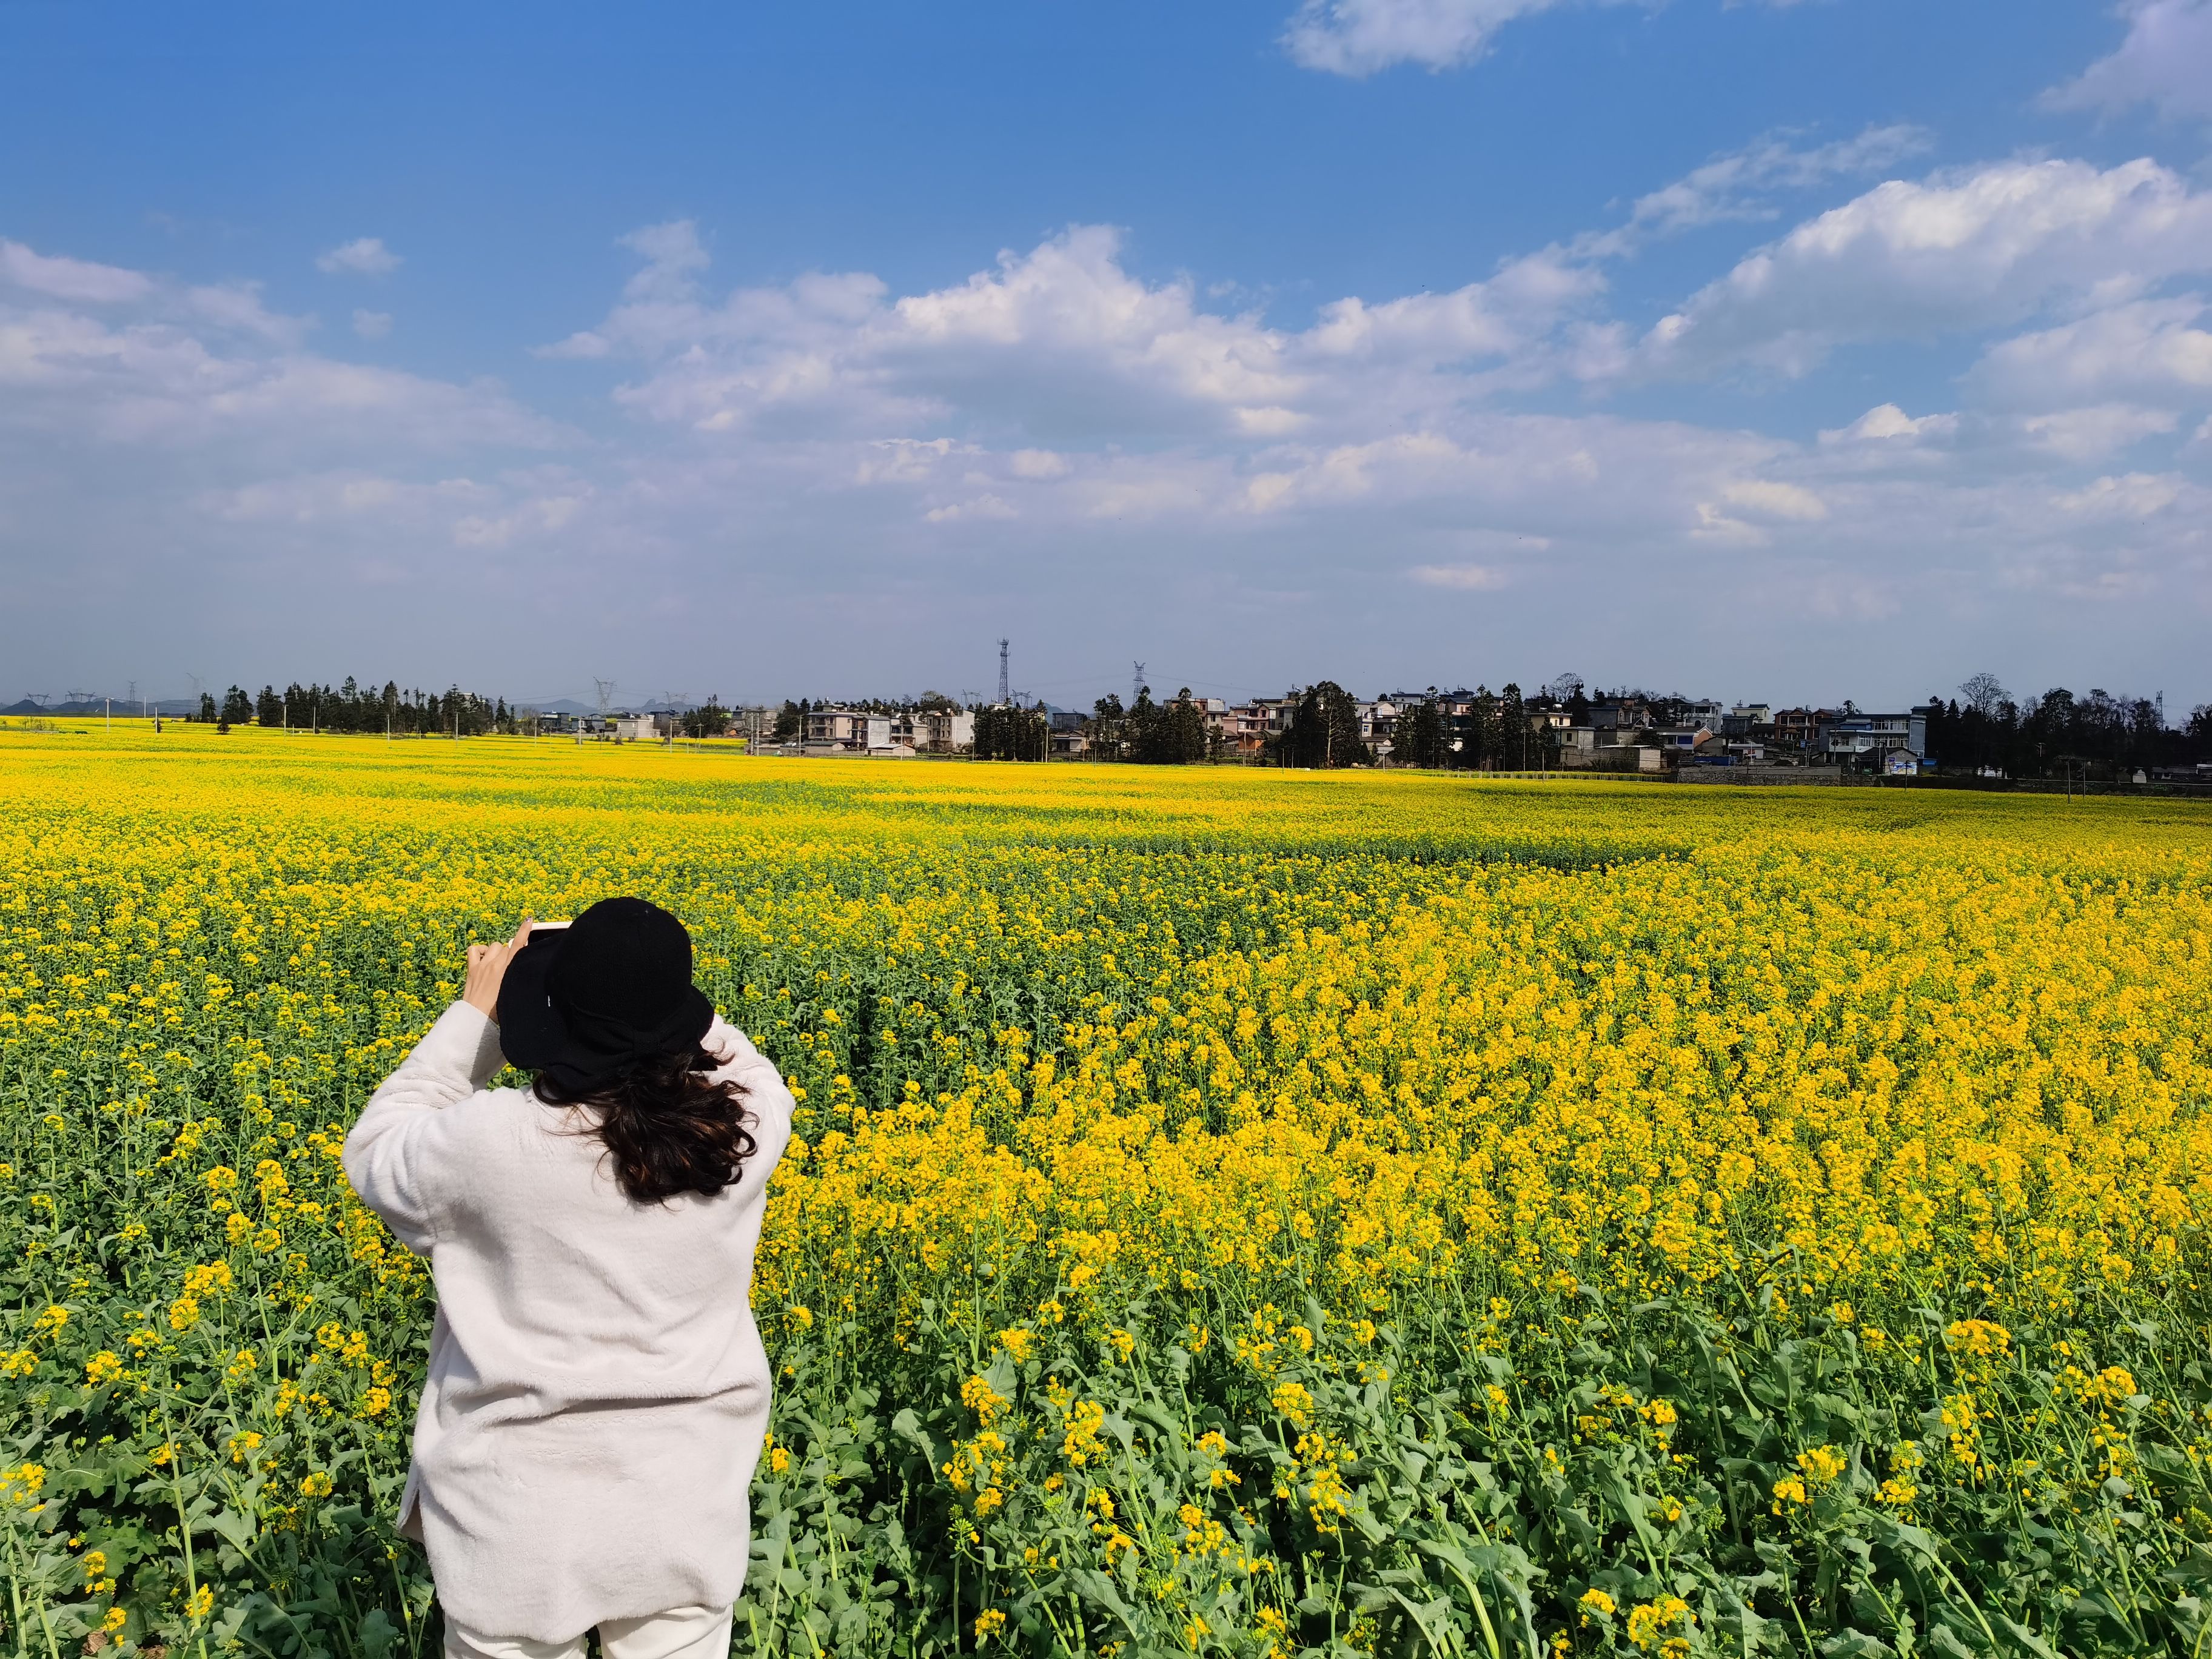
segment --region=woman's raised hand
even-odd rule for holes
[[[463,1000],[489,1018],[495,1018],[500,991],[508,963],[526,944],[533,926],[532,918],[525,916],[511,942],[471,945],[467,955],[467,972]]]

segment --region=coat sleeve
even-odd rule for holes
[[[482,1091],[503,1063],[495,1023],[467,1003],[458,1001],[450,1006],[371,1098],[344,1141],[342,1164],[356,1192],[411,1250],[428,1256],[435,1240],[441,1194],[453,1188],[459,1115],[449,1110]]]

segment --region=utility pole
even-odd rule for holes
[[[1008,664],[1009,652],[1009,640],[1003,636],[999,642],[998,702],[1003,706],[1007,703],[1009,696]]]

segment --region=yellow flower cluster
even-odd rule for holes
[[[1135,1376],[1153,1316],[1248,1375],[1287,1430],[1273,1478],[1320,1534],[1360,1528],[1355,1474],[1304,1367],[1321,1332],[1349,1333],[1377,1398],[1406,1385],[1383,1337],[1419,1310],[1457,1321],[1474,1354],[1509,1353],[1529,1310],[1745,1296],[1792,1334],[1818,1323],[1870,1353],[1945,1369],[1940,1405],[1875,1486],[1864,1452],[1793,1438],[1753,1494],[1799,1528],[1862,1483],[1897,1513],[1932,1489],[2013,1479],[1989,1401],[2039,1332],[2111,1301],[2142,1310],[2197,1284],[2212,1206],[2212,832],[2189,805],[1832,790],[1767,793],[1362,775],[761,762],[627,746],[317,741],[188,730],[105,737],[9,733],[0,756],[0,1210],[27,1299],[0,1312],[0,1375],[32,1390],[102,1390],[154,1469],[255,1470],[265,1525],[399,1462],[413,1380],[383,1356],[415,1353],[429,1310],[427,1269],[351,1198],[337,1161],[350,1115],[457,993],[466,944],[623,891],[658,899],[692,925],[701,983],[788,1076],[799,1113],[772,1196],[753,1294],[791,1382],[902,1351],[929,1321],[971,1334],[975,1354],[945,1382],[973,1431],[932,1458],[971,1527],[1027,1499],[1006,1482],[1010,1382],[981,1353],[1018,1368],[1081,1332],[1113,1376]],[[1542,1456],[1680,1456],[1692,1403],[1592,1387]],[[1049,1388],[1054,1499],[1079,1505],[1131,1433],[1097,1376]],[[2104,1357],[2054,1374],[2040,1397],[2089,1419],[2107,1469],[2124,1470],[2136,1377]],[[1577,1614],[1656,1654],[1705,1640],[1684,1604],[1617,1586],[1583,1595]],[[1103,1489],[1085,1510],[1109,1564],[1159,1533],[1210,1561],[1242,1534],[1224,1517],[1117,1516]],[[1502,1431],[1539,1404],[1508,1365],[1468,1397]],[[42,1466],[24,1462],[0,1492],[35,1503]],[[1234,1491],[1224,1440],[1197,1497]],[[989,1608],[963,1618],[978,1642],[1014,1635]],[[1176,1626],[1194,1646],[1219,1634],[1218,1608]],[[805,1455],[771,1441],[763,1468],[796,1475]]]

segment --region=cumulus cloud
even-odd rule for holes
[[[617,557],[641,577],[622,602],[667,593],[656,641],[692,627],[684,599],[724,582],[788,620],[762,655],[796,649],[813,613],[863,676],[908,660],[957,612],[979,639],[1019,623],[957,611],[1033,591],[1042,614],[1097,629],[1114,607],[1066,573],[1085,561],[1133,575],[1114,591],[1165,595],[1121,617],[1138,629],[1187,614],[1234,638],[1243,619],[1311,616],[1319,635],[1370,603],[1402,634],[1493,608],[1449,599],[1507,588],[1640,629],[1748,560],[1816,626],[1882,616],[1931,630],[2006,592],[2021,607],[2166,595],[2161,618],[2211,620],[2200,470],[2205,305],[2171,291],[2203,265],[2203,196],[2154,165],[2007,162],[1867,191],[1774,240],[1759,283],[1727,273],[1677,308],[1683,339],[1665,373],[1711,375],[1808,342],[1806,362],[1844,340],[1960,331],[1978,347],[1993,317],[2008,320],[1944,409],[1876,382],[1814,439],[1608,413],[1597,399],[1658,361],[1613,314],[1609,258],[1674,231],[1765,216],[1778,195],[1887,167],[1920,141],[1895,129],[1826,145],[1761,141],[1627,210],[1623,237],[1571,239],[1437,294],[1340,295],[1287,327],[1226,289],[1141,274],[1115,229],[1082,225],[902,294],[868,272],[812,273],[776,285],[717,285],[709,240],[690,221],[645,228],[623,240],[637,263],[602,315],[544,350],[607,397],[607,428],[590,444],[495,386],[410,375],[308,349],[310,320],[273,314],[251,283],[191,287],[40,252],[0,258],[0,477],[16,540],[55,458],[128,488],[50,491],[57,516],[115,513],[118,547],[207,528],[204,549],[315,569],[338,548],[346,580],[406,586],[429,570],[532,568],[532,604]]]
[[[389,250],[380,238],[362,237],[332,248],[316,258],[315,263],[319,270],[330,275],[384,276],[396,269],[403,262],[400,257]]]
[[[986,493],[968,501],[929,508],[923,515],[927,522],[937,524],[952,523],[963,520],[1008,520],[1018,516],[1014,508],[994,494]]]
[[[88,434],[106,441],[184,446],[243,442],[268,453],[382,443],[417,450],[447,445],[541,448],[568,446],[574,435],[524,408],[496,386],[468,386],[324,357],[301,349],[314,319],[270,313],[253,282],[180,287],[110,267],[82,267],[103,274],[88,284],[76,275],[78,262],[26,252],[25,269],[103,307],[101,313],[46,304],[18,305],[0,293],[0,420],[21,430]]]
[[[1402,63],[1443,70],[1471,63],[1485,54],[1495,33],[1514,20],[1551,9],[1566,0],[1305,0],[1286,25],[1281,41],[1291,59],[1306,68],[1359,78]],[[1589,3],[1622,3],[1624,0],[1589,0]],[[1772,4],[1789,4],[1792,0],[1770,0]]]
[[[1959,417],[1955,413],[1938,413],[1913,418],[1895,403],[1886,403],[1871,409],[1844,428],[1820,431],[1818,441],[1825,446],[1909,443],[1925,439],[1936,439],[1952,436],[1958,429]]]
[[[1971,373],[1970,380],[1985,397],[2016,406],[2064,399],[2129,398],[2166,402],[2201,401],[2212,388],[2212,332],[2197,325],[2210,307],[2194,295],[2123,303],[2048,329],[2023,334],[1991,345]]]
[[[1723,499],[1731,506],[1764,518],[1803,521],[1816,520],[1828,517],[1828,507],[1820,496],[1802,486],[1782,481],[1753,479],[1732,482],[1723,489]]]
[[[2174,432],[2180,422],[2172,411],[2120,404],[2109,404],[2025,416],[2020,424],[2028,441],[2065,459],[2097,462],[2146,438]]]
[[[1515,18],[1549,9],[1561,0],[1307,0],[1286,27],[1283,42],[1292,59],[1306,68],[1360,77],[1398,64],[1412,63],[1438,70],[1466,64],[1482,55],[1495,31]]]
[[[2164,513],[2189,496],[2202,505],[2208,493],[2179,475],[2133,472],[2125,475],[2100,477],[2082,489],[2052,496],[2052,504],[2063,513],[2094,520],[2141,520]]]
[[[1638,347],[1639,367],[1650,374],[1698,374],[1745,362],[1793,376],[1808,373],[1840,344],[1865,339],[1917,338],[2017,320],[2062,298],[2106,305],[2124,302],[2174,275],[2212,270],[2212,191],[2193,191],[2181,176],[2146,158],[2103,170],[2080,161],[2015,161],[1941,173],[1922,182],[1890,181],[1806,222],[1746,258],[1652,328]]]
[[[76,303],[114,304],[142,300],[153,291],[152,280],[139,272],[60,256],[41,255],[21,243],[0,238],[0,282],[41,295]]]
[[[2117,51],[2094,63],[2076,79],[2045,94],[2049,107],[2112,112],[2147,102],[2167,117],[2180,119],[2212,119],[2212,0],[2133,0],[2119,11],[2129,27]]]
[[[1413,567],[1407,572],[1411,580],[1424,586],[1460,591],[1489,591],[1505,586],[1508,579],[1503,571],[1481,564],[1463,563],[1446,565],[1423,564]]]
[[[1109,227],[1079,226],[947,287],[894,298],[878,278],[860,273],[812,274],[783,287],[710,295],[701,280],[706,260],[691,226],[677,224],[627,239],[646,261],[606,319],[545,349],[568,359],[621,358],[642,369],[617,395],[640,417],[733,438],[865,433],[940,422],[1044,455],[1074,443],[1210,440],[1280,441],[1356,423],[1379,410],[1447,409],[1484,375],[1548,374],[1534,360],[1553,351],[1558,325],[1603,294],[1602,276],[1554,252],[1510,262],[1491,277],[1450,292],[1369,303],[1353,296],[1328,304],[1306,331],[1273,329],[1257,314],[1209,313],[1188,281],[1147,283],[1122,264],[1121,233]]]
[[[253,336],[270,343],[287,347],[296,346],[315,325],[315,318],[289,316],[270,312],[263,304],[258,283],[243,282],[195,287],[185,291],[184,301],[192,316],[221,331]]]

